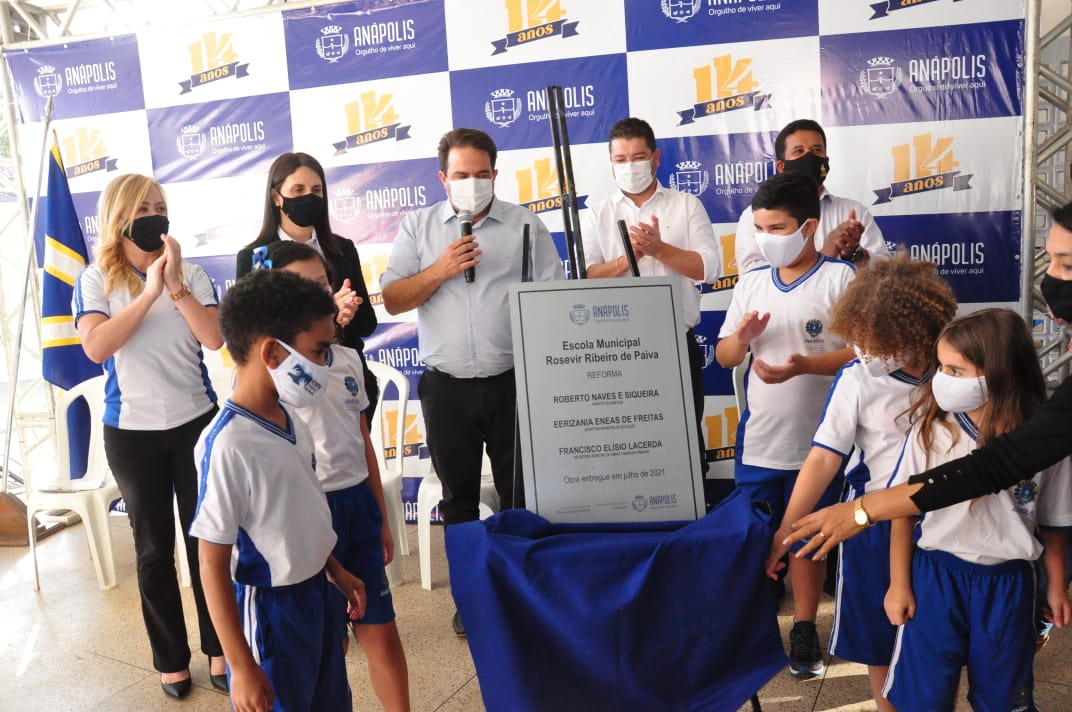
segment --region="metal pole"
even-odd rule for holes
[[[557,86],[556,92],[560,106],[561,125],[560,129],[563,157],[566,172],[565,181],[568,189],[563,195],[563,211],[569,213],[574,232],[574,239],[577,263],[581,280],[587,278],[587,270],[581,233],[570,146],[564,103],[561,86]]]
[[[49,97],[43,120],[43,132],[41,153],[39,159],[39,170],[36,191],[36,197],[33,203],[29,223],[29,228],[27,258],[20,307],[18,312],[19,320],[15,338],[13,362],[10,366],[11,380],[10,384],[11,396],[9,400],[4,441],[2,481],[0,491],[7,492],[11,440],[13,428],[19,367],[21,360],[22,343],[25,323],[25,313],[33,274],[37,267],[34,240],[38,216],[40,212],[42,180],[46,174],[45,159],[48,154],[49,128],[52,119],[53,105],[53,97]]]
[[[1020,260],[1020,311],[1027,324],[1032,323],[1034,311],[1033,297],[1034,281],[1034,265],[1036,250],[1034,226],[1036,184],[1038,97],[1040,0],[1028,0],[1026,7],[1025,30],[1025,78],[1023,114],[1024,118],[1023,141],[1023,183]]]
[[[561,108],[559,101],[561,88],[553,85],[546,87],[545,94],[549,117],[555,161],[563,212],[564,231],[571,279],[577,279],[580,275],[576,258],[575,245],[575,237],[570,220],[571,216],[566,207],[566,197],[568,190],[565,179],[565,172],[562,155],[562,139],[560,131],[559,115]]]
[[[69,6],[59,31],[59,36],[64,36],[68,35],[71,24],[81,2],[81,0],[72,0]]]
[[[629,265],[632,276],[639,277],[639,272],[638,265],[632,245],[630,240],[627,226],[624,220],[617,220],[617,227]]]

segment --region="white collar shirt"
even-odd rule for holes
[[[624,220],[628,226],[634,226],[641,222],[650,223],[653,215],[658,217],[662,241],[680,249],[698,253],[703,263],[704,281],[713,281],[720,276],[722,260],[709,217],[701,202],[694,195],[666,188],[656,181],[656,192],[640,207],[618,189],[612,197],[593,206],[587,212],[587,226],[581,225],[586,264],[599,264],[613,261],[626,253],[617,226],[618,220]],[[675,276],[679,278],[681,289],[683,331],[698,324],[700,320],[700,296],[694,280],[670,269],[655,257],[645,256],[638,260],[639,276]]]
[[[870,253],[871,259],[885,260],[892,256],[881,231],[869,210],[861,203],[852,199],[836,196],[823,187],[820,199],[820,216],[819,225],[814,237],[816,249],[821,251],[827,235],[843,222],[849,219],[850,211],[855,210],[856,218],[865,227],[859,244]],[[750,269],[768,264],[756,245],[753,211],[749,206],[742,213],[737,226],[735,245],[735,258],[738,274],[743,274]]]
[[[319,242],[315,227],[311,237],[307,242],[303,243],[314,249],[323,257],[324,255],[323,249]],[[277,229],[277,233],[280,240],[285,241],[294,241],[294,238],[288,235],[280,225]]]

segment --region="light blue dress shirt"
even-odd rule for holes
[[[532,281],[564,279],[563,265],[549,232],[537,216],[527,209],[495,198],[487,216],[472,227],[481,253],[472,284],[465,281],[462,273],[448,279],[418,308],[419,356],[426,365],[457,378],[491,377],[513,368],[513,353],[508,298],[508,285],[522,281],[522,225],[530,225]],[[386,269],[381,278],[382,289],[399,279],[410,277],[432,266],[450,244],[460,236],[461,229],[451,203],[445,200],[429,207],[405,214],[395,239]]]

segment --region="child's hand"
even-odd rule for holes
[[[764,331],[770,319],[770,313],[767,313],[760,317],[758,311],[752,311],[745,314],[737,328],[735,335],[739,342],[744,345],[748,345]]]
[[[385,565],[391,563],[394,559],[395,547],[395,543],[388,523],[385,520],[381,530],[381,538],[383,546]]]
[[[916,610],[916,602],[910,586],[891,585],[884,599],[884,606],[888,619],[892,625],[903,625],[913,618]]]
[[[757,359],[753,365],[754,370],[760,379],[769,384],[776,384],[781,383],[803,373],[804,356],[800,354],[791,354],[784,365],[776,366]]]
[[[347,599],[348,603],[347,611],[350,621],[359,620],[364,617],[367,598],[364,583],[348,571],[341,568],[334,576],[334,583]]]
[[[1064,582],[1057,582],[1057,586],[1051,586],[1048,591],[1047,602],[1050,609],[1050,616],[1047,618],[1057,627],[1062,628],[1068,626],[1072,618],[1072,602],[1069,597],[1067,589],[1060,584]]]
[[[259,665],[253,664],[236,668],[232,666],[231,670],[230,687],[230,698],[236,712],[268,712],[274,704],[274,693],[267,677]]]
[[[790,530],[780,528],[774,535],[771,548],[766,563],[766,573],[768,577],[775,580],[778,578],[777,573],[785,567],[785,563],[781,561],[789,549],[789,545],[783,544],[783,540],[791,534]]]

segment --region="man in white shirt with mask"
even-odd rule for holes
[[[522,278],[522,233],[528,224],[532,246],[531,269],[535,281],[565,278],[561,261],[547,228],[532,211],[494,197],[496,146],[486,132],[461,128],[446,133],[438,143],[439,175],[448,199],[404,215],[381,282],[384,305],[390,315],[416,309],[420,356],[426,367],[418,385],[431,460],[444,489],[440,509],[445,526],[478,519],[482,450],[486,444],[502,509],[513,505],[514,433],[516,398],[507,287]],[[457,613],[452,621],[456,634],[465,635]],[[467,213],[472,225],[467,236],[461,219]]]
[[[678,276],[682,301],[680,328],[686,335],[703,473],[708,471],[702,425],[704,397],[702,377],[703,357],[693,330],[700,320],[700,301],[696,283],[702,281],[710,282],[720,277],[721,261],[708,214],[699,199],[691,194],[665,188],[655,177],[660,157],[653,131],[647,121],[631,117],[618,121],[609,133],[610,170],[619,189],[612,197],[591,207],[582,233],[588,276],[592,278],[624,276],[629,273],[629,265],[617,226],[619,220],[625,220],[641,276]]]
[[[798,173],[810,177],[819,185],[821,213],[819,224],[814,236],[816,249],[826,256],[854,262],[859,269],[865,267],[871,259],[882,260],[889,259],[891,255],[881,231],[870,212],[861,202],[830,193],[823,185],[829,170],[825,133],[820,124],[810,119],[798,119],[787,124],[779,133],[775,140],[776,172]],[[737,226],[735,245],[735,260],[739,275],[767,263],[756,245],[753,211],[748,207],[742,213]]]

